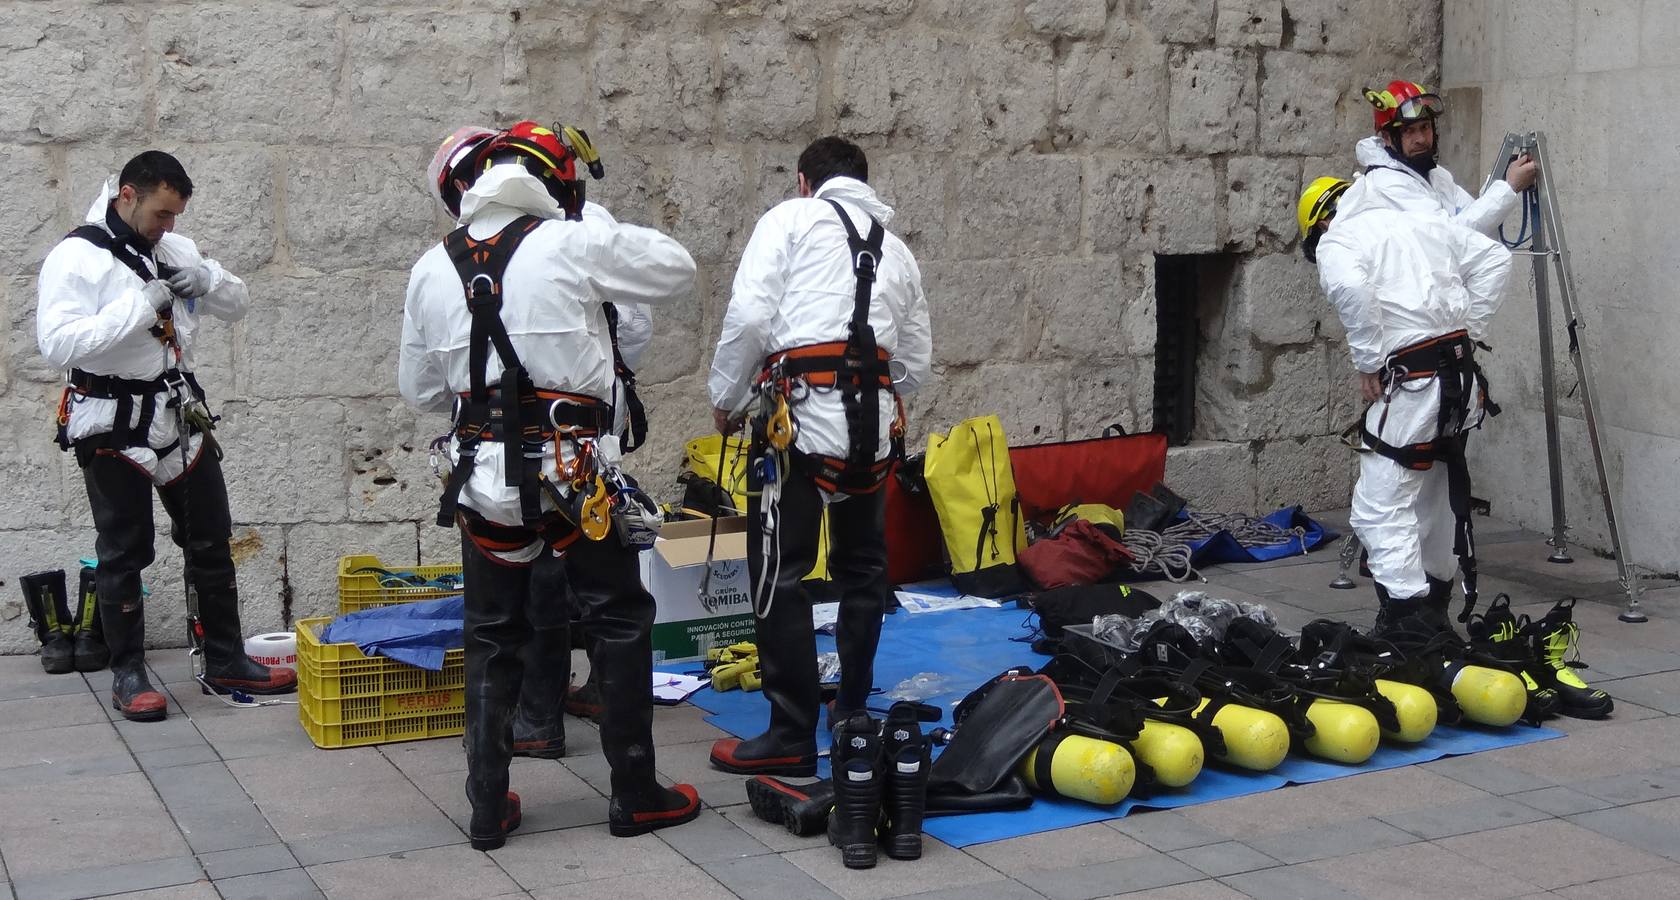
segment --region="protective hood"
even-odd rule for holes
[[[493,211],[513,211],[549,219],[565,219],[564,212],[539,179],[519,164],[502,163],[489,167],[462,196],[460,222],[465,225]]]
[[[104,225],[107,211],[111,201],[115,199],[118,193],[118,175],[112,174],[106,179],[95,196],[85,216],[84,222]]]
[[[1373,135],[1362,139],[1356,146],[1356,158],[1360,168],[1366,170],[1344,194],[1338,203],[1337,218],[1344,221],[1372,209],[1387,209],[1402,212],[1444,214],[1443,201],[1430,181],[1413,169],[1391,155],[1381,138]],[[1388,172],[1379,190],[1372,180],[1380,169]]]
[[[869,185],[859,180],[843,176],[836,176],[825,181],[815,193],[815,197],[821,199],[835,199],[853,204],[881,223],[883,227],[889,226],[895,214],[894,209],[883,202]]]

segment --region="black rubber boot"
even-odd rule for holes
[[[1590,687],[1573,671],[1586,665],[1571,657],[1578,653],[1579,626],[1573,622],[1572,611],[1576,599],[1569,598],[1559,601],[1543,618],[1526,626],[1520,636],[1528,643],[1537,661],[1534,672],[1541,684],[1555,689],[1560,699],[1558,713],[1577,718],[1602,719],[1610,716],[1614,708],[1613,700],[1607,692]]]
[[[75,671],[75,657],[72,639],[72,624],[66,596],[66,575],[62,569],[24,575],[19,579],[31,620],[30,624],[41,644],[41,665],[47,674],[63,674]]]
[[[1382,585],[1373,582],[1380,604],[1371,637],[1381,640],[1404,635],[1409,639],[1416,639],[1420,625],[1433,633],[1438,633],[1440,629],[1427,613],[1429,594],[1421,594],[1414,597],[1401,599],[1392,597]]]
[[[110,655],[110,668],[112,675],[112,707],[130,721],[158,721],[167,717],[167,698],[150,684],[144,662],[144,625],[143,608],[137,600],[129,610],[123,609],[120,600],[109,592],[102,583],[99,595],[102,625]]]
[[[508,790],[512,743],[512,721],[521,681],[520,651],[529,640],[530,628],[525,611],[532,576],[530,569],[499,564],[485,557],[469,536],[463,533],[465,708],[465,743],[468,769],[465,790],[472,812],[467,834],[474,849],[489,850],[500,847],[521,818],[516,796]]]
[[[687,783],[664,788],[657,780],[652,729],[652,661],[651,628],[657,605],[640,581],[637,555],[610,536],[601,542],[579,540],[568,550],[567,567],[583,625],[588,630],[591,670],[599,685],[603,704],[599,721],[602,750],[612,770],[608,825],[613,836],[629,837],[693,821],[701,812],[697,791]]]
[[[192,556],[195,571],[188,573],[197,586],[200,615],[204,631],[205,679],[212,689],[238,691],[249,694],[266,695],[290,693],[297,689],[295,670],[282,667],[269,667],[253,661],[245,652],[237,592],[231,559],[220,565],[217,558],[227,553],[225,541],[219,551],[208,549],[202,556],[196,549]]]
[[[1543,682],[1534,674],[1539,662],[1533,653],[1531,644],[1520,637],[1520,632],[1530,624],[1527,616],[1517,617],[1510,611],[1510,597],[1502,593],[1495,596],[1480,614],[1474,615],[1466,625],[1466,630],[1473,648],[1512,665],[1524,682],[1528,697],[1523,720],[1536,723],[1557,714],[1561,699],[1556,689]]]
[[[1426,576],[1429,584],[1429,591],[1420,613],[1429,624],[1441,632],[1457,635],[1453,626],[1450,608],[1453,595],[1454,585],[1451,579],[1440,579]]]
[[[884,825],[880,845],[890,858],[902,860],[919,859],[922,851],[922,830],[930,765],[930,745],[920,728],[920,713],[925,708],[922,704],[899,702],[892,706],[882,728],[882,738],[885,778],[882,806]]]
[[[565,713],[575,717],[598,721],[602,708],[602,703],[599,688],[592,671],[583,685],[569,685],[565,701]]]
[[[98,609],[97,581],[96,568],[85,565],[80,571],[79,594],[74,616],[73,629],[73,641],[76,670],[83,672],[101,671],[109,664],[110,654],[106,645]]]
[[[833,781],[827,779],[800,785],[792,784],[772,776],[761,775],[748,780],[745,785],[748,798],[755,815],[765,822],[783,825],[789,833],[802,837],[820,834],[826,830],[834,801]]]
[[[565,755],[565,733],[562,709],[570,680],[571,645],[570,605],[563,561],[545,562],[532,568],[531,599],[527,609],[532,627],[531,637],[520,653],[523,671],[517,706],[513,721],[512,755],[546,759],[559,759]]]
[[[873,868],[877,861],[877,837],[882,811],[883,779],[883,746],[877,722],[865,713],[858,713],[845,720],[834,730],[831,757],[835,798],[835,805],[829,821],[828,834],[830,843],[840,849],[844,866],[853,869]]]
[[[753,585],[755,610],[762,611],[755,623],[763,694],[771,707],[767,731],[750,739],[726,738],[713,744],[709,759],[714,767],[733,774],[814,777],[817,766],[816,730],[820,698],[817,674],[815,641],[809,603],[799,581],[813,566],[823,506],[820,494],[810,479],[795,472],[784,474],[777,510],[780,563],[764,558],[757,524],[750,531],[748,543],[748,573]],[[761,493],[756,466],[749,466],[749,522],[762,522]],[[778,571],[769,595],[762,595],[756,589],[767,563]]]

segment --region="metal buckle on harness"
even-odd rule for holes
[[[868,250],[859,250],[854,257],[854,274],[861,281],[873,282],[876,278],[876,272],[878,261],[874,253]]]
[[[547,412],[550,424],[557,435],[571,436],[583,431],[590,431],[595,430],[588,426],[569,424],[563,424],[559,421],[558,410],[562,404],[583,409],[590,408],[583,404],[564,398],[557,398],[550,403]]]
[[[482,308],[488,308],[499,311],[501,303],[495,280],[485,273],[479,273],[469,280],[466,301],[470,310],[475,311]],[[481,293],[479,283],[482,278],[488,288]]]

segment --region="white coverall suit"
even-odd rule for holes
[[[1385,195],[1368,194],[1350,209],[1346,199],[1358,186],[1350,188],[1316,251],[1321,284],[1346,329],[1353,362],[1360,373],[1382,373],[1390,354],[1414,344],[1464,329],[1472,340],[1482,340],[1501,299],[1512,256],[1503,246],[1433,210],[1409,211],[1383,202]],[[1429,594],[1429,580],[1450,581],[1457,564],[1454,554],[1455,517],[1449,505],[1446,464],[1438,462],[1425,472],[1409,469],[1372,451],[1362,455],[1350,521],[1367,551],[1373,579],[1397,601]],[[1436,440],[1442,392],[1439,378],[1393,382],[1365,414],[1366,429],[1388,445],[1403,446]],[[1479,426],[1484,415],[1479,391],[1473,391],[1463,429]]]

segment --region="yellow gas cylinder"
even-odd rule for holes
[[[1362,707],[1341,701],[1317,699],[1307,709],[1306,716],[1315,728],[1315,734],[1304,742],[1307,750],[1313,755],[1341,763],[1358,764],[1365,762],[1375,751],[1379,743],[1380,731],[1374,714]]]
[[[1377,690],[1395,706],[1401,728],[1396,732],[1383,731],[1382,735],[1390,739],[1408,743],[1416,743],[1428,737],[1437,723],[1439,708],[1435,698],[1425,689],[1416,685],[1384,679],[1377,679],[1375,683]]]
[[[1117,743],[1060,731],[1046,739],[1026,755],[1020,767],[1020,773],[1032,789],[1051,795],[1066,797],[1104,806],[1116,804],[1126,797],[1135,783],[1136,767],[1130,752]],[[1045,757],[1043,770],[1040,765],[1041,753]],[[1041,773],[1049,776],[1041,780]]]
[[[1527,690],[1522,680],[1517,674],[1493,668],[1459,662],[1450,662],[1445,665],[1443,675],[1466,719],[1481,724],[1498,727],[1508,726],[1519,720],[1527,704]]]
[[[1226,749],[1225,755],[1215,757],[1225,763],[1254,771],[1269,771],[1281,763],[1286,756],[1290,745],[1290,732],[1282,718],[1271,712],[1237,704],[1225,704],[1215,714],[1211,722],[1222,731]],[[1205,698],[1197,710],[1198,715],[1210,701]]]
[[[1169,787],[1180,787],[1190,784],[1200,772],[1204,763],[1204,749],[1200,739],[1188,728],[1170,723],[1147,720],[1136,739],[1131,742],[1131,747],[1138,760],[1152,769],[1159,784]]]

